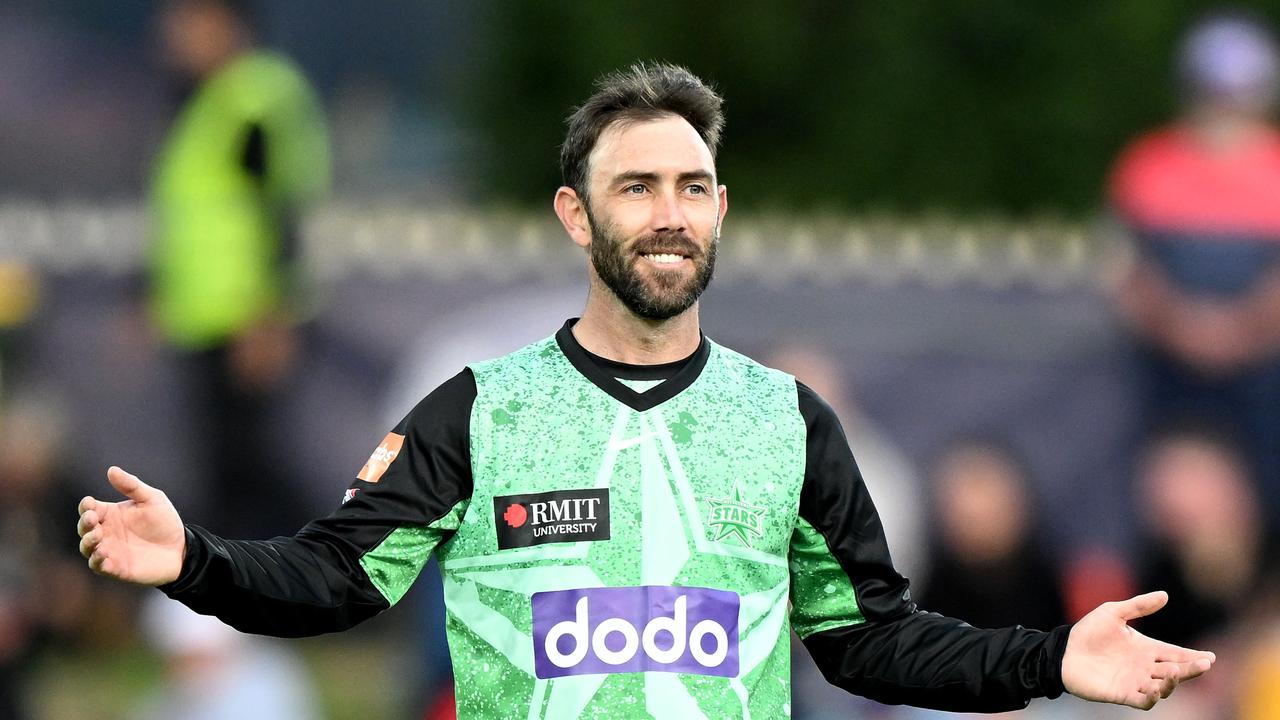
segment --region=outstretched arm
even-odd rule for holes
[[[1126,621],[1156,611],[1167,599],[1161,592],[1118,603],[1106,603],[1073,626],[1063,626],[1047,632],[1022,628],[977,629],[959,620],[919,610],[911,599],[908,582],[893,569],[881,524],[833,411],[807,387],[798,385],[800,408],[806,423],[809,449],[797,523],[791,542],[792,624],[828,680],[841,688],[889,704],[908,704],[952,711],[995,712],[1018,709],[1036,697],[1058,697],[1064,690],[1085,699],[1149,707],[1179,684],[1206,671],[1214,656],[1159,643],[1128,628]]]
[[[81,550],[95,571],[125,581],[154,586],[200,613],[214,615],[241,631],[282,636],[311,635],[345,629],[399,602],[437,544],[449,540],[469,502],[471,487],[467,426],[476,388],[469,371],[464,371],[427,396],[385,440],[347,491],[343,504],[332,514],[309,524],[293,536],[262,541],[226,540],[196,526],[185,526],[163,493],[114,467],[108,479],[128,499],[114,504],[86,497],[80,505]]]
[[[241,631],[280,636],[310,635],[347,628],[387,608],[389,603],[367,579],[358,563],[359,554],[348,551],[338,533],[311,525],[293,537],[262,541],[224,540],[199,527],[185,525],[164,493],[117,467],[108,469],[108,481],[127,498],[115,503],[87,497],[80,502],[80,549],[94,572],[127,582],[156,587],[201,613],[214,615]]]
[[[888,704],[906,704],[957,711],[996,712],[1023,707],[1031,697],[1056,697],[1064,690],[1082,699],[1148,709],[1171,694],[1177,686],[1206,672],[1215,660],[1213,653],[1186,649],[1148,638],[1127,626],[1128,621],[1156,612],[1167,600],[1167,594],[1158,592],[1100,606],[1072,627],[1064,626],[1047,633],[1016,627],[991,630],[973,628],[955,619],[918,611],[887,622],[870,622],[814,633],[804,641],[831,683]]]

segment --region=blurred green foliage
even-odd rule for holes
[[[481,34],[465,93],[467,118],[491,150],[477,168],[481,199],[545,205],[559,182],[557,151],[568,109],[585,98],[594,77],[642,58],[682,63],[718,86],[726,97],[727,128],[718,168],[737,208],[913,212],[932,210],[1083,214],[1098,207],[1102,184],[1114,156],[1135,133],[1170,118],[1177,108],[1170,69],[1179,34],[1190,21],[1218,4],[1188,0],[1081,0],[1069,3],[1028,0],[835,2],[678,1],[507,2],[493,0],[483,5],[475,26]],[[1280,16],[1280,1],[1238,4],[1275,22]]]

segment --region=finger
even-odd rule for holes
[[[96,508],[98,501],[91,496],[86,496],[79,502],[77,510],[78,514],[84,514],[85,512]]]
[[[1168,594],[1162,590],[1137,596],[1126,600],[1117,602],[1116,610],[1122,619],[1128,621],[1150,615],[1164,607],[1168,600]]]
[[[1207,660],[1212,664],[1216,659],[1216,655],[1212,652],[1185,648],[1142,636],[1152,644],[1152,650],[1156,656],[1156,661],[1165,662],[1186,663],[1201,660]]]
[[[1158,688],[1154,682],[1149,682],[1142,685],[1131,693],[1127,699],[1125,704],[1138,709],[1148,710],[1155,705],[1159,698]]]
[[[82,537],[79,544],[79,551],[82,556],[89,558],[97,549],[101,539],[100,533],[96,531],[91,531]]]
[[[1157,681],[1158,692],[1161,698],[1166,698],[1172,693],[1179,683],[1179,674],[1176,668],[1161,668],[1152,673],[1152,679]]]
[[[90,569],[99,574],[106,574],[105,564],[107,560],[105,555],[95,550],[88,559],[88,562]]]
[[[1172,668],[1168,671],[1176,674],[1180,682],[1196,678],[1209,670],[1212,666],[1212,662],[1205,659],[1201,659],[1188,662],[1160,663],[1160,665],[1166,665]]]
[[[131,474],[116,466],[111,466],[106,473],[110,484],[121,494],[137,502],[146,502],[153,490],[136,476]]]
[[[87,532],[91,530],[99,524],[99,518],[96,510],[89,510],[81,516],[77,524],[77,533],[82,538]]]
[[[1160,698],[1159,687],[1157,683],[1153,682],[1144,686],[1143,690],[1144,702],[1140,707],[1144,710],[1148,710],[1152,708]]]

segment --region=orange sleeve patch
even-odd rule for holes
[[[401,451],[405,439],[403,435],[389,432],[361,469],[357,475],[358,479],[370,483],[377,483]]]

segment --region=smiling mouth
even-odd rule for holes
[[[674,265],[688,258],[685,255],[676,253],[643,253],[641,256],[652,263],[660,265]]]

